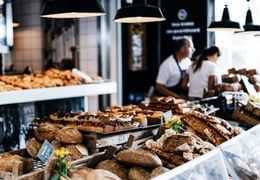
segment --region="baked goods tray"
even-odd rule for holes
[[[160,127],[159,123],[158,125],[152,125],[147,127],[130,129],[122,131],[120,131],[109,133],[84,133],[84,139],[86,143],[87,148],[89,149],[91,155],[92,154],[98,152],[98,150],[111,146],[121,146],[125,144],[131,143],[135,145],[132,146],[139,146],[145,142],[146,140],[154,138],[159,132],[160,128]]]
[[[43,101],[48,100],[61,99],[77,97],[84,97],[98,95],[108,94],[112,94],[117,92],[116,82],[110,81],[106,81],[102,83],[97,83],[81,85],[69,86],[59,87],[55,87],[36,89],[21,90],[5,92],[0,92],[0,105],[14,104],[32,102]]]
[[[158,128],[162,125],[160,124],[154,124],[156,125],[151,125],[144,127],[131,128],[123,130],[110,132],[106,133],[98,132],[94,132],[88,131],[90,132],[84,132],[84,134],[95,134],[101,136],[105,136],[116,135],[124,133],[128,133],[138,131],[146,130],[151,129]]]

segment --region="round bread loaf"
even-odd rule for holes
[[[57,132],[56,139],[58,141],[65,144],[78,144],[82,143],[83,138],[81,133],[75,128],[71,127],[65,127],[61,129]]]
[[[96,169],[103,169],[111,172],[118,176],[123,180],[127,180],[128,178],[127,179],[128,173],[128,171],[125,167],[114,160],[106,160],[101,162],[97,165]]]
[[[42,123],[42,125],[41,123],[37,129],[36,128],[34,132],[36,139],[42,142],[42,141],[47,140],[50,142],[55,139],[55,138],[57,131],[61,128],[56,125],[49,123]]]
[[[154,154],[149,151],[141,149],[136,150],[132,149],[128,149],[126,150],[120,151],[116,156],[116,158],[117,160],[126,164],[134,165],[151,168],[155,168],[159,166],[162,166],[162,162],[159,157],[155,154]]]

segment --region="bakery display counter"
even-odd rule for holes
[[[211,179],[215,180],[240,177],[259,177],[259,160],[254,160],[258,155],[260,145],[257,140],[260,136],[260,127],[256,127],[247,131],[243,131],[239,128],[233,127],[226,121],[203,112],[196,106],[187,106],[187,102],[170,97],[154,99],[148,104],[109,107],[103,111],[95,112],[64,113],[58,112],[41,119],[36,119],[32,125],[24,154],[0,154],[0,160],[16,163],[17,159],[23,162],[32,161],[38,165],[32,165],[29,175],[44,169],[43,176],[62,177],[69,179],[82,178],[87,180],[104,179],[111,178],[116,180],[125,179],[180,179],[186,179],[191,177],[195,179]],[[42,158],[42,149],[52,150],[44,164]],[[14,173],[12,168],[0,165],[0,178],[2,172]],[[58,163],[65,163],[66,171],[58,169]],[[28,174],[28,170],[21,173]],[[42,161],[43,166],[38,167]]]
[[[260,145],[259,141],[260,133],[260,126],[258,125],[251,129],[218,146],[216,149],[200,157],[181,166],[174,169],[173,170],[155,178],[155,180],[161,180],[159,179],[169,180],[173,179],[180,180],[189,178],[200,179],[213,179],[211,180],[228,179],[238,180],[245,179],[260,179],[260,168],[259,153]]]

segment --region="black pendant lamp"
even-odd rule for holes
[[[228,31],[233,32],[238,31],[240,30],[240,26],[238,22],[232,21],[231,22],[230,17],[228,7],[226,4],[225,6],[222,17],[221,21],[213,21],[208,28],[208,31]]]
[[[256,25],[253,23],[253,19],[251,9],[249,8],[247,12],[246,17],[245,25],[242,27],[244,27],[244,31],[242,33],[252,34],[254,35],[256,34],[260,34],[260,25]],[[248,2],[249,4],[249,0],[247,0]]]
[[[147,0],[133,0],[133,4],[127,7],[124,7],[118,10],[116,15],[114,19],[116,21],[114,22],[123,23],[140,23],[157,22],[164,21],[166,20],[162,13],[160,8],[158,7],[147,4]]]
[[[43,11],[41,14],[41,17],[46,18],[61,18],[59,19],[68,18],[80,18],[91,17],[100,16],[105,14],[105,12],[98,0],[47,0],[47,2]]]

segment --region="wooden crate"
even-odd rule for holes
[[[49,162],[47,166],[43,166],[39,168],[31,167],[30,167],[32,164],[32,159],[28,158],[28,162],[21,163],[15,164],[11,172],[0,171],[0,180],[48,180],[50,176],[50,172],[52,168],[53,163]],[[28,157],[28,155],[25,148],[21,150],[7,152],[8,154],[19,155],[23,157]]]

